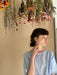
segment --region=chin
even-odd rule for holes
[[[48,44],[44,44],[44,48],[46,45]]]

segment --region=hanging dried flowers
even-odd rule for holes
[[[36,22],[36,23],[40,23],[41,21],[44,21],[44,20],[49,21],[51,18],[52,17],[52,13],[54,12],[55,8],[53,7],[52,2],[51,0],[44,0],[43,2],[42,0],[34,0],[34,1],[33,0],[26,0],[26,4],[24,4],[24,1],[22,0],[22,2],[21,2],[21,6],[19,7],[18,14],[19,15],[19,19],[22,19],[22,18],[27,19],[28,22]],[[27,17],[27,18],[26,18]]]
[[[5,8],[4,17],[4,26],[7,31],[7,27],[9,30],[16,30],[17,32],[18,26],[16,19],[16,11],[15,4],[15,0],[14,0],[8,0],[9,4],[8,7]],[[14,3],[11,5],[11,1]],[[8,3],[5,3],[5,7],[6,5]],[[17,30],[16,28],[17,26]]]

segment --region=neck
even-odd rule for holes
[[[46,49],[42,46],[39,46],[38,50],[39,48],[39,51],[42,51]]]
[[[43,49],[43,46],[41,45],[39,45],[39,49]]]

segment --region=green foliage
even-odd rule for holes
[[[23,13],[24,11],[24,1],[22,0],[21,6],[18,11],[19,13]]]
[[[33,3],[33,0],[28,0],[26,1],[27,7],[27,8],[30,7],[32,7]]]
[[[44,0],[43,9],[43,11],[49,14],[49,16],[52,12],[51,8],[52,10],[52,1],[50,0]]]
[[[35,0],[34,3],[34,8],[37,14],[38,13],[39,15],[40,11],[42,11],[43,4],[42,0]]]

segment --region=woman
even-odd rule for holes
[[[31,41],[30,46],[33,47],[31,51],[26,52],[24,55],[24,75],[55,75],[56,72],[57,74],[57,66],[55,58],[53,52],[50,50],[46,50],[45,47],[47,43],[48,39],[49,32],[45,29],[41,28],[37,28],[34,30],[33,31],[31,35]]]

